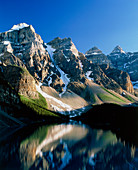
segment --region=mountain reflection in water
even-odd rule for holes
[[[32,131],[34,128],[24,128],[20,130],[7,139],[0,143],[0,155],[1,153],[0,162],[0,169],[49,169],[70,169],[74,170],[81,169],[106,169],[125,169],[138,169],[138,149],[132,145],[131,147],[123,142],[117,140],[116,135],[110,131],[100,130],[93,129],[85,125],[60,124],[62,125],[47,125],[41,126]]]

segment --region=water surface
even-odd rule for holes
[[[10,136],[0,142],[0,167],[3,169],[70,169],[74,170],[81,169],[129,169],[138,169],[138,151],[135,146],[131,146],[117,139],[116,135],[109,130],[93,129],[88,126],[81,124],[82,125],[72,123],[72,124],[49,125],[45,125],[37,127],[33,126],[23,128],[19,130]]]

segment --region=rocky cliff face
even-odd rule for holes
[[[70,38],[65,38],[63,39],[57,38],[47,44],[53,46],[51,47],[55,49],[53,55],[54,61],[67,75],[70,80],[69,83],[69,88],[74,90],[74,84],[73,82],[83,83],[85,86],[87,83],[87,79],[88,79],[95,82],[100,85],[110,89],[112,89],[120,93],[122,93],[122,89],[124,89],[130,92],[134,92],[133,87],[130,81],[129,75],[127,75],[128,79],[124,78],[126,77],[121,76],[121,72],[118,73],[119,77],[120,75],[123,82],[123,84],[114,77],[109,74],[107,76],[108,70],[103,70],[101,66],[104,62],[101,61],[105,61],[105,63],[108,63],[108,67],[110,66],[110,62],[106,56],[98,49],[95,47],[91,49],[88,51],[86,56],[78,51],[73,43]],[[96,57],[94,60],[89,58],[88,60],[88,57],[92,54],[96,55]],[[116,70],[113,70],[113,71],[115,75]],[[99,66],[96,64],[98,61]],[[102,62],[100,64],[99,60],[100,61]],[[95,64],[92,63],[94,62]]]
[[[116,46],[110,54],[106,56],[106,55],[103,54],[101,50],[100,50],[96,47],[94,47],[87,51],[86,54],[87,59],[91,61],[96,64],[102,65],[103,64],[107,64],[111,67],[114,68],[127,72],[130,76],[131,81],[133,81],[133,83],[135,86],[135,88],[137,88],[138,72],[138,54],[137,52],[131,53],[133,52],[128,52],[126,53],[120,46]],[[107,74],[107,71],[106,72]],[[130,91],[131,93],[131,90]]]
[[[108,55],[108,57],[111,61],[114,67],[120,70],[122,70],[128,72],[130,76],[132,81],[137,81],[138,79],[138,53],[136,52],[133,53],[129,52],[125,53],[127,52],[124,52],[120,46],[116,46],[118,47],[115,47],[113,51]]]
[[[49,57],[48,53],[43,45],[43,41],[40,36],[41,35],[36,34],[34,28],[30,25],[24,24],[20,24],[16,26],[15,26],[10,30],[6,32],[0,34],[0,44],[1,60],[3,63],[5,59],[4,59],[7,52],[11,53],[11,54],[16,56],[17,58],[21,60],[24,65],[26,65],[27,68],[32,75],[38,78],[38,75],[41,79],[42,77],[42,72],[45,72],[46,75],[46,68],[49,61]]]
[[[24,68],[27,69],[24,63],[17,57],[13,54],[7,51],[7,52],[1,54],[0,56],[0,60],[1,64],[4,63],[6,65],[16,65]]]
[[[102,53],[103,52],[96,47],[94,47],[92,48],[85,53],[86,58],[91,61],[93,62],[91,63],[101,64],[99,65],[104,64],[108,64],[112,65],[111,62],[106,55]]]
[[[18,92],[22,95],[27,96],[33,98],[37,98],[38,96],[38,94],[36,90],[35,81],[33,77],[31,76],[27,70],[20,67],[14,66],[3,66],[2,64],[1,69],[1,74],[3,75],[4,81],[5,79],[18,94]]]
[[[56,65],[58,65],[61,69],[62,70],[66,73],[71,80],[75,80],[76,79],[80,80],[84,77],[83,72],[83,66],[80,59],[78,50],[77,50],[75,46],[70,38],[66,38],[62,39],[61,38],[57,38],[47,44],[50,45],[55,49],[53,57],[54,60]]]
[[[134,94],[134,89],[132,83],[130,79],[130,77],[128,73],[114,68],[111,68],[107,65],[102,65],[101,67],[102,69],[108,77],[110,77],[118,83],[122,88],[123,89],[130,92],[130,93]]]

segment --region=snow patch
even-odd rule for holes
[[[81,61],[82,60],[79,60],[79,64],[82,69],[83,69],[83,65]]]
[[[125,63],[124,66],[125,69],[127,64],[127,63]]]
[[[56,111],[60,113],[63,113],[64,111],[64,110],[52,104],[49,105]]]
[[[88,55],[98,55],[102,53],[93,52],[90,54]]]
[[[133,87],[134,89],[138,89],[138,81],[132,81]]]
[[[51,73],[47,78],[49,88],[50,86],[50,85],[52,82],[52,77],[51,76],[53,75],[53,71],[51,71]],[[51,80],[48,80],[49,79]]]
[[[88,76],[90,76],[92,72],[93,71],[87,71],[86,74],[86,78],[90,80],[93,80],[94,82],[94,79]]]
[[[6,32],[10,32],[15,30],[19,30],[25,28],[25,27],[29,27],[29,25],[25,23],[22,23],[15,25],[8,31]]]
[[[48,77],[51,79],[48,81],[48,85],[49,87],[52,82],[52,77]]]
[[[90,158],[89,159],[89,163],[91,166],[95,166],[95,163],[93,159],[94,159],[94,153],[92,153]]]
[[[0,57],[4,55],[4,53],[2,53],[1,52]]]
[[[114,53],[124,53],[125,55],[125,51],[123,51],[123,49],[119,46],[118,46],[111,52]]]
[[[6,51],[8,51],[10,53],[14,52],[13,51],[13,49],[12,49],[10,41],[3,41],[3,43],[6,47]]]
[[[135,72],[133,71],[128,72],[131,74]]]
[[[50,66],[53,67],[54,67],[53,63],[52,62]]]
[[[46,50],[47,50],[51,58],[52,55],[53,57],[53,53],[54,53],[56,49],[52,48],[51,45],[49,45],[45,43],[46,47],[47,46]],[[51,61],[53,59],[52,57]]]
[[[39,85],[36,85],[36,88],[39,93],[44,97],[48,99],[51,99],[57,103],[67,111],[71,111],[72,109],[70,106],[55,98],[42,91],[41,88],[42,83],[39,83]]]
[[[63,56],[66,58],[67,62],[70,62],[70,58],[65,55]]]
[[[67,59],[67,62],[70,62],[70,59]]]
[[[44,44],[47,46],[46,50],[47,50],[54,65],[59,72],[60,72],[61,76],[62,77],[60,77],[63,82],[65,85],[63,88],[63,91],[60,95],[60,97],[66,92],[68,84],[69,84],[70,80],[67,76],[67,74],[63,73],[65,72],[61,70],[58,65],[57,66],[54,60],[53,55],[53,54],[55,50],[55,49],[50,46],[51,45]]]
[[[9,45],[10,43],[10,41],[3,41],[4,45]]]
[[[138,60],[138,58],[136,58],[136,59],[130,62],[127,63],[130,64],[131,64]]]

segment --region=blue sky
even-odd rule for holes
[[[60,37],[62,38],[67,37],[71,37],[76,46],[80,52],[85,52],[92,47],[96,46],[102,50],[106,54],[110,53],[116,45],[120,45],[125,51],[138,51],[138,0],[21,0],[0,0],[0,33],[10,29],[14,25],[23,22],[33,25],[37,33],[41,35],[42,39],[46,42],[50,41],[56,37]]]

